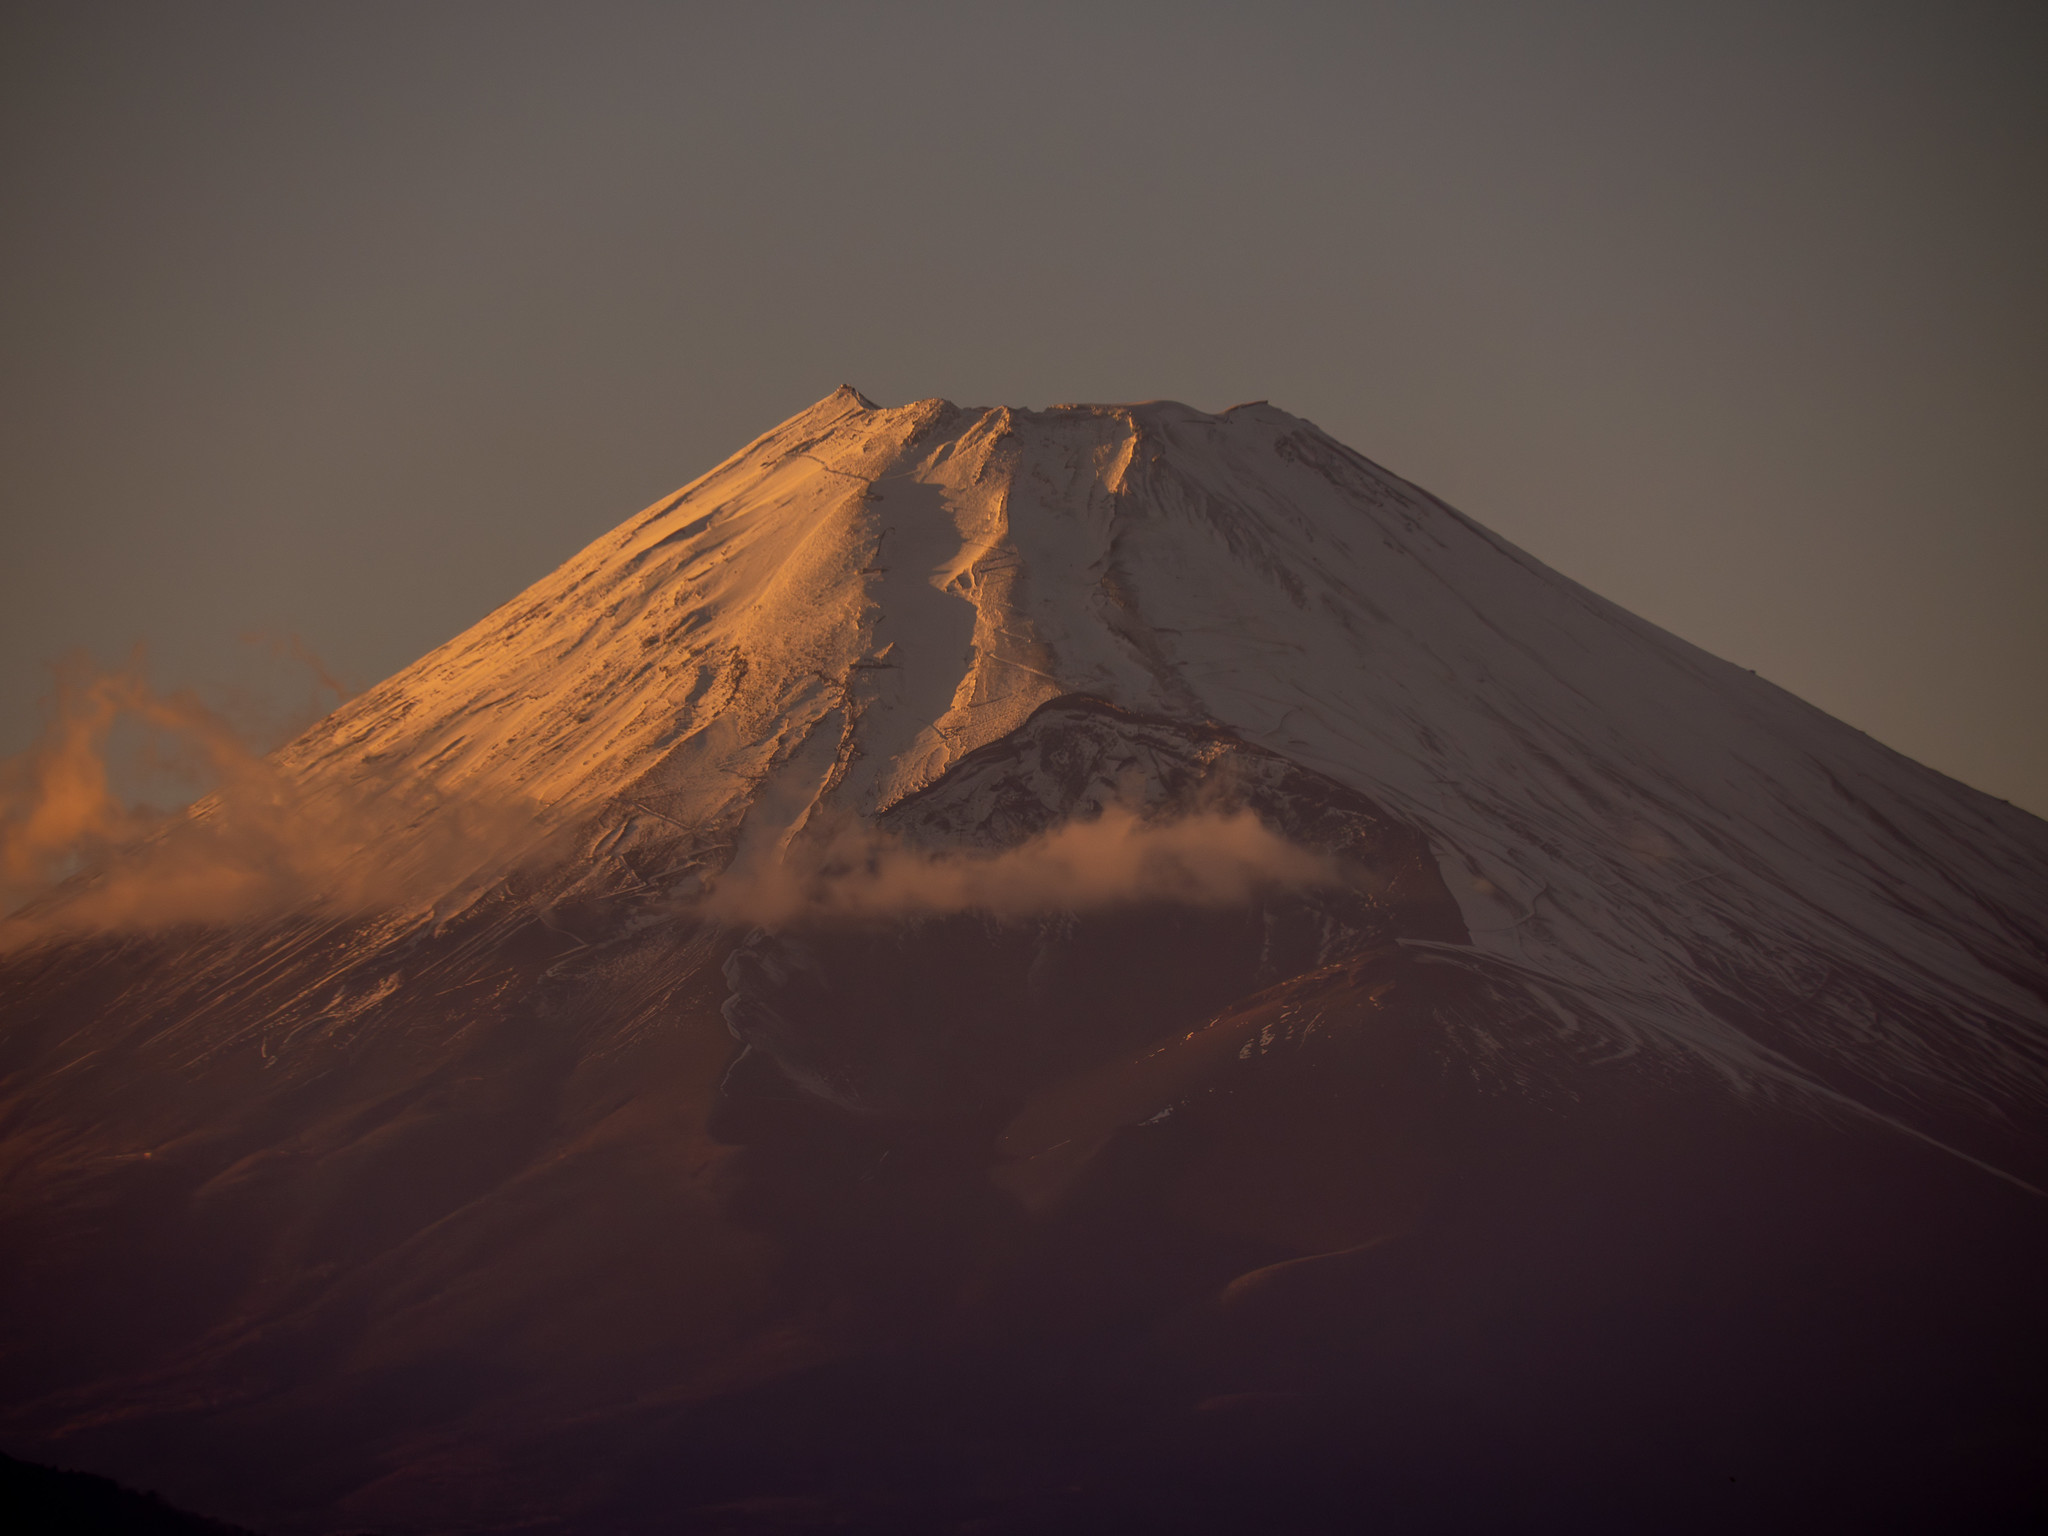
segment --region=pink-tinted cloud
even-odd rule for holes
[[[100,671],[82,657],[60,665],[51,711],[42,736],[26,753],[0,764],[0,915],[0,949],[66,933],[145,930],[188,922],[234,922],[292,911],[369,912],[447,888],[533,827],[529,809],[448,802],[393,785],[314,786],[282,772],[189,691],[163,695],[150,688],[137,659],[120,671]],[[212,789],[187,811],[169,814],[124,805],[114,791],[109,765],[110,740],[122,720],[143,728],[147,752],[182,757]]]

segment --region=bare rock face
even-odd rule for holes
[[[273,1531],[1199,1531],[1994,1528],[2037,1502],[2048,1344],[2038,1293],[2048,1243],[2048,825],[1936,775],[1588,594],[1301,420],[1269,406],[878,407],[843,389],[626,523],[468,632],[348,705],[269,761],[256,816],[226,789],[156,847],[51,895],[0,942],[0,1434],[10,1452],[107,1473],[206,1512]],[[191,857],[271,897],[181,923],[161,884]]]

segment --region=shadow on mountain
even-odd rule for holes
[[[606,1514],[623,1529],[656,1528],[686,1499],[691,1530],[1437,1530],[2016,1529],[2043,1509],[2042,1330],[2035,1291],[2048,1243],[2038,1199],[1901,1138],[1758,1110],[1708,1083],[1646,1085],[1582,1075],[1564,1098],[1532,1099],[1474,1079],[1450,1046],[1461,1027],[1513,1027],[1513,1009],[1466,977],[1385,949],[1257,995],[1174,1048],[1066,1083],[1029,1104],[996,1145],[893,1142],[879,1125],[755,1129],[773,1152],[784,1218],[810,1193],[802,1303],[860,1313],[863,1343],[838,1359],[676,1415]],[[1133,1125],[1126,1105],[1164,1086],[1179,1094],[1171,1113]]]

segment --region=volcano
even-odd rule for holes
[[[340,709],[270,759],[272,807],[347,833],[263,901],[174,921],[100,898],[247,818],[227,791],[158,839],[158,863],[86,874],[24,914],[0,963],[0,1431],[13,1454],[102,1472],[221,1518],[280,1532],[1337,1531],[1987,1528],[2040,1515],[2048,1441],[2048,824],[1940,775],[1596,597],[1302,420],[1270,406],[879,407],[843,388],[627,522],[455,640]]]

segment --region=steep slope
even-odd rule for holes
[[[1302,421],[1260,402],[1213,416],[1176,404],[972,411],[934,400],[886,410],[842,389],[624,525],[463,635],[349,704],[277,755],[284,800],[363,834],[318,898],[241,923],[47,938],[0,958],[0,1240],[8,1436],[268,1528],[987,1529],[1305,1529],[1375,1511],[1389,1528],[1766,1524],[1934,1498],[2022,1499],[2046,1356],[2030,1292],[2048,1251],[2048,825],[1935,774],[1590,595]]]

